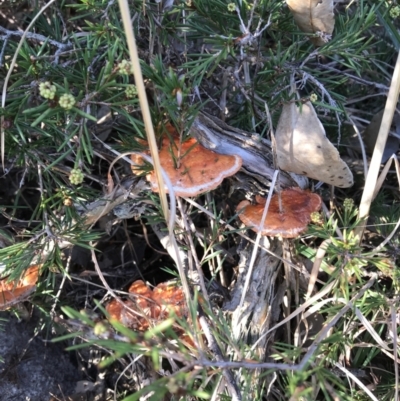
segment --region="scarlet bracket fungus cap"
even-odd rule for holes
[[[20,279],[16,285],[14,282],[9,282],[5,279],[0,280],[0,310],[5,310],[19,303],[24,301],[35,291],[36,287],[36,283],[38,279],[40,265],[35,265],[28,268],[25,272]]]
[[[224,178],[234,175],[242,167],[242,160],[240,156],[236,155],[225,155],[219,154],[205,148],[198,143],[196,139],[191,138],[180,144],[179,138],[176,134],[171,132],[171,126],[167,127],[170,132],[173,139],[173,143],[168,137],[163,139],[159,155],[161,165],[170,179],[176,195],[187,197],[196,196],[216,188],[220,185]],[[152,191],[159,192],[156,176],[154,171],[146,176],[151,185]],[[139,165],[143,164],[139,156],[132,156],[132,160]],[[133,173],[137,173],[138,169],[132,166]]]
[[[320,196],[316,194],[296,188],[290,188],[282,191],[281,196],[282,212],[280,211],[278,193],[272,196],[267,214],[261,234],[271,236],[280,236],[284,238],[295,238],[305,230],[310,220],[310,216],[312,213],[320,210],[322,203]],[[248,201],[241,201],[235,210],[239,213],[239,218],[245,225],[250,226],[252,230],[258,233],[259,227],[263,213],[266,199],[257,196],[257,204],[253,205]]]

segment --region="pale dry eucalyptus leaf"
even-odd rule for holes
[[[353,185],[353,176],[347,164],[341,159],[338,151],[326,136],[325,130],[318,117],[312,104],[309,101],[302,105],[301,110],[293,101],[291,103],[284,105],[278,124],[275,135],[277,151],[277,159],[279,168],[283,170],[305,175],[310,178],[321,181],[338,187],[345,188]]]
[[[315,46],[321,46],[327,41],[324,36],[333,34],[334,25],[333,0],[286,0],[287,3],[296,23],[303,32],[310,33],[321,33],[321,37],[309,38]]]

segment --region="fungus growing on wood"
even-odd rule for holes
[[[284,238],[295,238],[306,229],[310,219],[311,214],[320,210],[322,203],[320,196],[314,193],[304,191],[299,188],[290,188],[280,191],[282,210],[280,210],[279,199],[278,193],[272,196],[267,214],[261,234],[271,236],[280,236]],[[256,197],[257,204],[253,205],[248,201],[244,201],[240,202],[236,209],[240,219],[245,225],[250,226],[252,230],[258,233],[261,220],[266,200],[261,197]]]
[[[172,311],[179,317],[185,317],[188,313],[182,288],[172,283],[161,283],[152,290],[141,280],[136,280],[130,287],[128,291],[132,295],[132,299],[121,302],[114,299],[106,306],[106,310],[109,315],[109,321],[117,321],[129,328],[139,331],[143,331],[147,330],[152,322],[156,324],[168,318]]]
[[[242,160],[240,156],[236,155],[225,155],[219,154],[205,148],[197,142],[195,138],[190,138],[181,143],[179,137],[170,125],[166,127],[170,133],[170,138],[166,137],[163,140],[159,155],[161,165],[170,179],[176,195],[187,197],[196,196],[216,188],[220,185],[224,178],[234,175],[242,167]],[[154,171],[146,176],[151,185],[153,191],[158,193],[158,186],[156,176]],[[130,158],[139,166],[143,164],[143,160],[135,154]],[[133,173],[138,173],[137,167],[132,166]]]
[[[21,277],[17,284],[13,282],[9,282],[5,279],[0,280],[0,310],[5,310],[19,303],[24,301],[35,291],[36,287],[36,283],[38,279],[40,265],[33,265],[27,269]]]

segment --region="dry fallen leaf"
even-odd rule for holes
[[[341,159],[338,151],[332,143],[327,139],[324,128],[319,120],[314,108],[310,102],[303,104],[300,110],[293,101],[291,103],[284,105],[278,124],[276,131],[276,138],[277,156],[279,168],[283,170],[303,175],[338,187],[345,188],[353,185],[353,175],[345,162]]]
[[[333,0],[286,0],[289,8],[293,15],[295,22],[304,33],[321,33],[327,35],[331,35],[334,28]],[[322,36],[320,37],[309,38],[315,46],[322,46],[326,41]]]
[[[35,265],[28,268],[25,272],[20,279],[16,285],[14,282],[9,282],[5,279],[0,280],[0,310],[5,310],[20,303],[24,301],[35,291],[40,267],[39,265]]]

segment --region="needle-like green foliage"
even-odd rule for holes
[[[1,232],[0,267],[14,281],[32,264],[43,264],[34,303],[46,314],[66,313],[74,335],[67,334],[61,339],[84,338],[73,349],[95,346],[105,349],[103,366],[124,376],[124,387],[116,382],[115,399],[129,401],[141,399],[163,400],[238,399],[239,390],[243,400],[392,400],[399,382],[397,368],[399,289],[399,235],[392,232],[399,220],[398,184],[391,174],[374,203],[361,240],[353,233],[361,221],[357,218],[364,178],[358,163],[357,140],[347,118],[350,114],[361,132],[385,103],[400,42],[399,27],[400,8],[394,1],[382,0],[335,1],[335,28],[331,39],[317,49],[295,23],[285,0],[228,1],[224,0],[129,1],[132,20],[154,128],[159,137],[165,134],[167,124],[172,124],[182,140],[190,134],[190,127],[199,112],[205,109],[232,126],[259,134],[268,139],[279,118],[283,103],[291,100],[293,84],[302,102],[311,99],[332,142],[338,143],[340,152],[351,157],[356,184],[331,200],[327,187],[319,191],[331,211],[316,216],[307,234],[290,244],[292,276],[282,269],[276,275],[274,299],[287,288],[285,303],[272,310],[273,298],[265,314],[265,320],[278,316],[273,341],[267,342],[262,356],[248,338],[254,338],[253,327],[238,337],[231,312],[222,307],[227,300],[213,293],[213,280],[234,288],[240,274],[240,232],[232,205],[237,199],[227,189],[205,196],[198,204],[182,201],[175,233],[191,271],[205,272],[206,280],[199,282],[212,296],[196,295],[185,318],[174,316],[139,333],[118,323],[104,321],[104,308],[95,317],[75,311],[88,306],[98,309],[95,300],[113,292],[124,299],[128,296],[117,292],[142,274],[155,283],[161,281],[160,267],[175,265],[165,257],[158,240],[166,230],[158,196],[146,188],[133,198],[142,202],[141,211],[124,220],[109,211],[88,223],[92,205],[116,193],[132,176],[128,161],[119,159],[112,170],[113,187],[107,169],[119,153],[145,150],[145,131],[118,3],[111,0],[56,1],[39,17],[17,53],[21,32],[39,12],[35,2],[15,18],[16,3],[3,2],[0,29],[0,82],[4,83],[14,55],[17,61],[7,84],[5,107],[0,109],[5,143],[5,164],[0,191]],[[93,271],[91,263],[72,263],[72,250],[104,249],[104,243],[121,240],[121,232],[129,250],[137,251],[131,238],[140,238],[150,244],[154,253],[142,263],[153,268],[147,270],[139,263],[129,277],[123,277],[126,260],[105,278],[107,285],[113,286],[114,274],[124,278],[114,288],[106,288],[103,281],[84,282],[92,290],[77,298],[65,296],[67,279],[75,285],[83,280],[74,270]],[[189,348],[173,328],[177,325],[192,336],[196,347]],[[138,369],[145,366],[150,372],[146,386],[140,384]],[[140,169],[142,177],[153,168],[148,163]],[[3,14],[18,22],[6,27]],[[315,279],[310,295],[306,285]],[[273,128],[268,119],[266,109],[271,113]],[[58,305],[69,305],[60,312]]]

